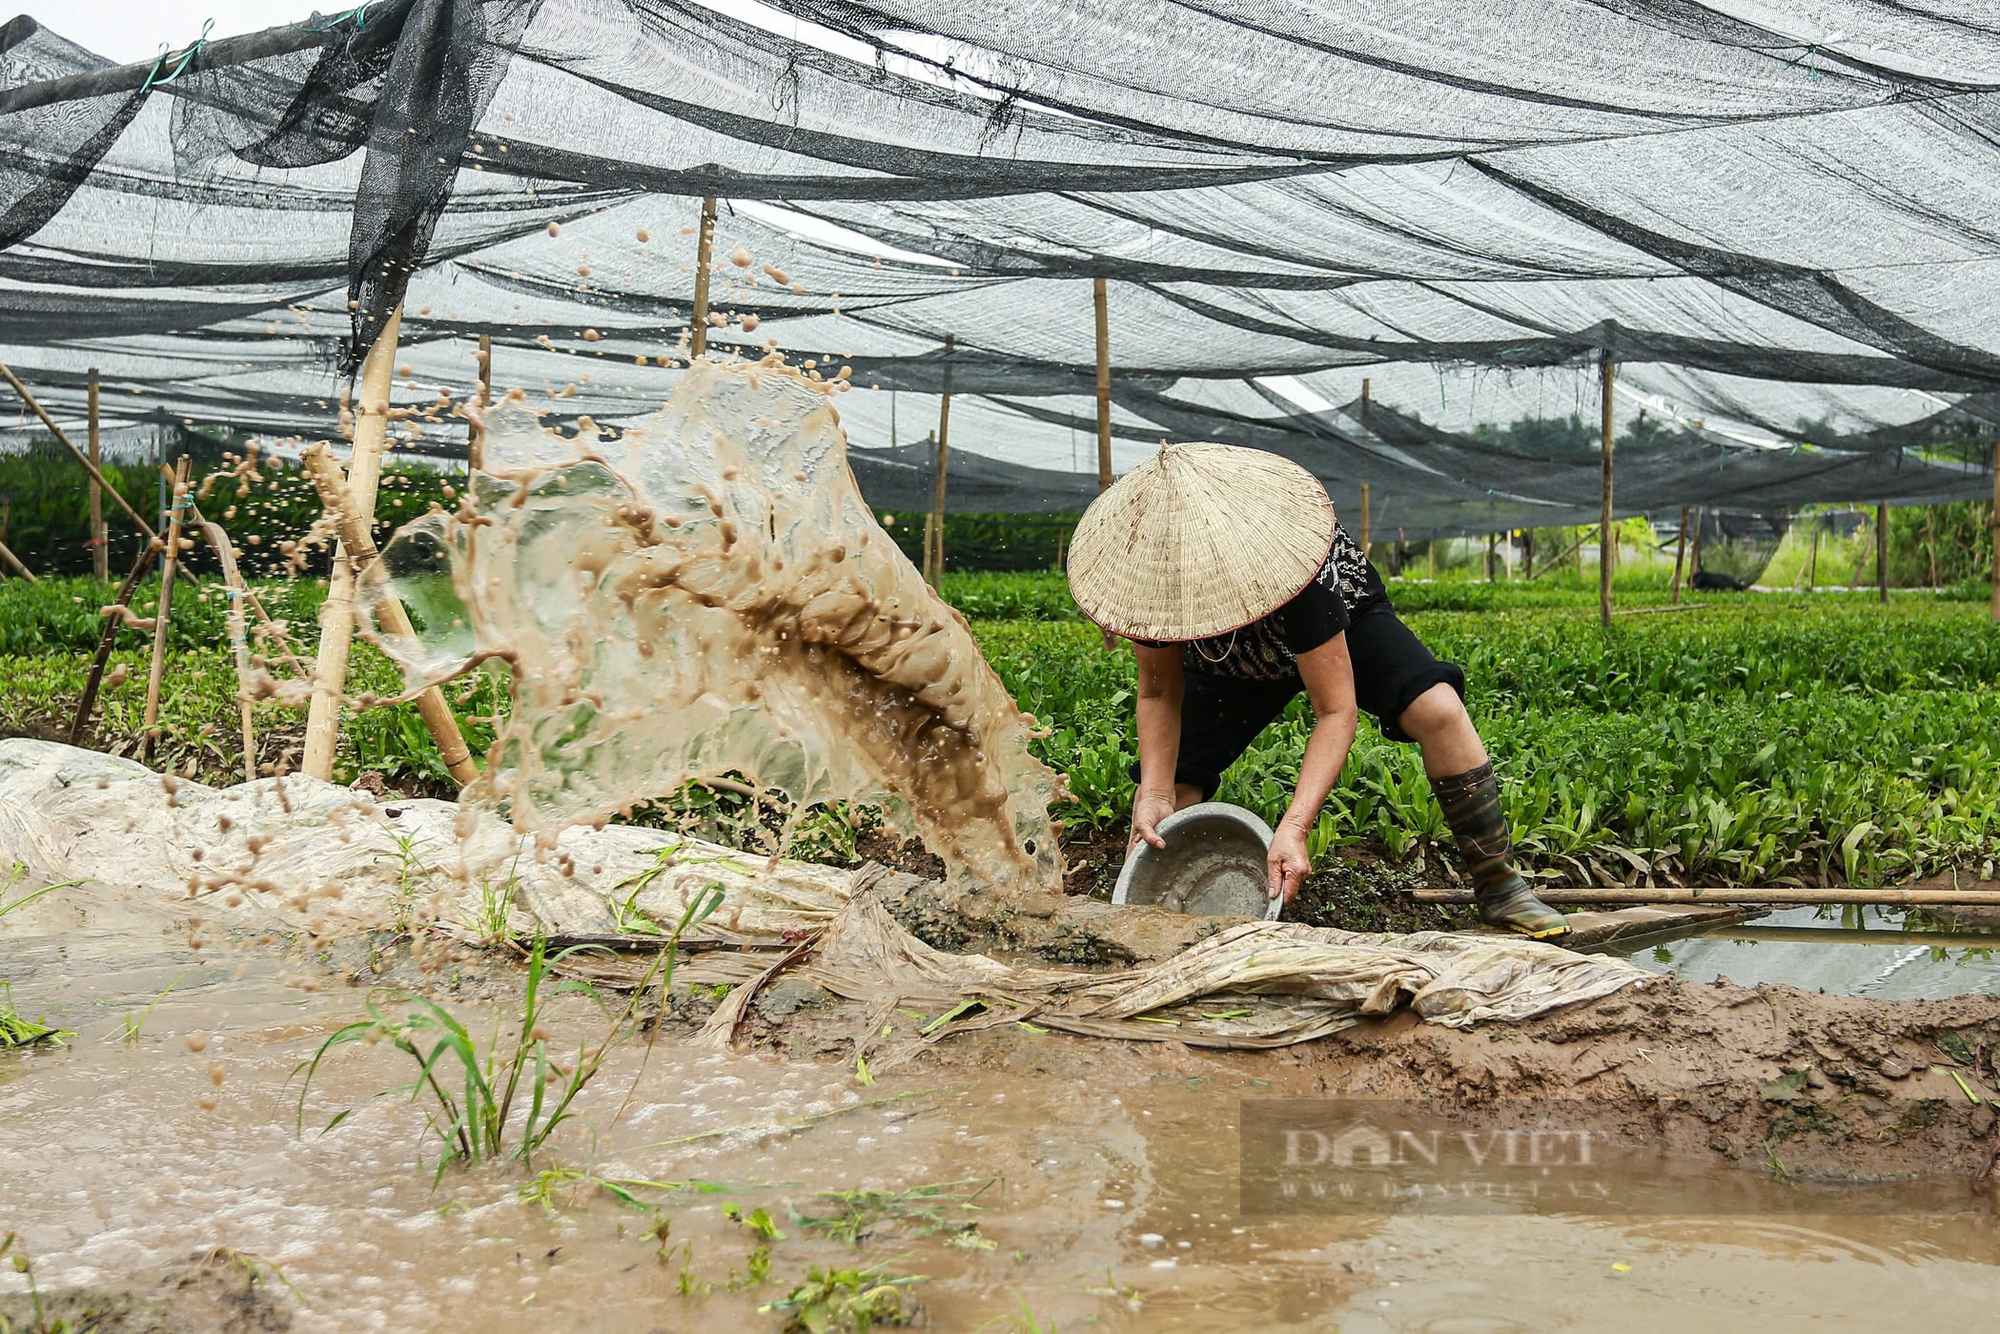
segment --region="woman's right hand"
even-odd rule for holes
[[[1132,831],[1128,848],[1143,840],[1159,850],[1166,847],[1165,839],[1157,832],[1157,825],[1176,810],[1173,793],[1147,792],[1143,789],[1135,794],[1132,816]]]

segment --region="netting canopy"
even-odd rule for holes
[[[559,422],[612,434],[665,399],[686,366],[702,197],[719,199],[709,347],[852,369],[840,406],[863,494],[884,509],[929,505],[940,394],[952,393],[953,510],[1074,513],[1097,491],[1094,279],[1107,283],[1114,466],[1123,471],[1164,439],[1213,439],[1277,450],[1319,473],[1345,513],[1369,483],[1379,523],[1416,536],[1578,522],[1597,512],[1595,432],[1526,429],[1522,422],[1595,422],[1600,361],[1616,365],[1621,512],[1784,511],[1815,500],[1916,503],[1989,496],[2000,389],[2000,335],[1989,316],[2000,244],[2000,19],[1885,0],[1825,0],[1781,10],[1747,0],[1405,0],[1394,6],[1188,0],[924,0],[387,0],[118,67],[22,17],[0,27],[0,355],[59,419],[78,420],[93,367],[108,423],[213,423],[279,438],[332,436],[349,376],[400,305],[397,402],[417,409],[469,392],[477,340],[491,339],[496,389],[523,388]],[[399,424],[406,448],[462,458],[466,425],[438,411]]]

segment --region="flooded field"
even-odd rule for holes
[[[1771,1329],[1808,1321],[1873,1328],[1905,1319],[1913,1305],[1966,1319],[2000,1299],[1994,1219],[1961,1182],[1911,1195],[1896,1213],[1854,1190],[1807,1195],[1749,1166],[1694,1165],[1713,1190],[1713,1213],[1683,1188],[1670,1215],[1642,1180],[1612,1180],[1590,1212],[1498,1199],[1440,1214],[1434,1200],[1356,1211],[1248,1212],[1239,1188],[1239,1113],[1247,1101],[1316,1098],[1368,1061],[1379,1023],[1286,1053],[1200,1054],[1175,1045],[1094,1041],[1011,1026],[944,1044],[921,1061],[863,1084],[845,1054],[855,1014],[802,1008],[789,1019],[787,1040],[741,1056],[696,1048],[670,1023],[648,1057],[642,1043],[615,1051],[532,1170],[510,1161],[433,1176],[421,1105],[381,1093],[409,1081],[409,1061],[386,1044],[343,1048],[325,1063],[300,1108],[297,1069],[333,1031],[362,1015],[366,989],[348,981],[362,952],[300,963],[265,945],[189,944],[167,916],[133,909],[126,929],[60,932],[0,926],[17,1005],[75,1032],[67,1047],[0,1056],[0,1229],[21,1232],[41,1292],[135,1293],[222,1328],[490,1330],[494,1328],[781,1329],[786,1311],[759,1312],[805,1282],[810,1268],[923,1277],[905,1290],[931,1329],[1295,1330]],[[471,954],[437,974],[445,1003],[481,1039],[518,1015],[519,968]],[[187,1306],[189,1265],[218,1246],[256,1258],[256,1304]],[[603,1025],[584,1001],[569,997],[550,1022],[560,1051]],[[590,1182],[536,1177],[554,1167],[661,1184],[623,1187],[650,1208],[628,1208]],[[27,1279],[10,1271],[0,1283],[20,1320]],[[782,1236],[756,1235],[758,1207]]]
[[[2000,995],[2000,935],[1973,930],[1908,930],[1903,911],[1864,906],[1840,910],[1801,907],[1782,909],[1748,923],[1711,929],[1629,953],[1631,962],[1703,983],[1722,976],[1744,985],[1773,982],[1840,995],[1866,996],[1883,1000],[1911,1000]]]

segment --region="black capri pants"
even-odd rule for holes
[[[1257,680],[1186,671],[1176,783],[1199,787],[1204,801],[1214,797],[1223,773],[1305,688],[1296,673],[1283,679]],[[1384,601],[1358,610],[1346,632],[1359,709],[1375,717],[1385,737],[1401,743],[1414,740],[1399,726],[1400,715],[1420,696],[1439,683],[1449,684],[1463,699],[1466,679],[1461,667],[1438,660]],[[1136,782],[1140,775],[1135,763],[1131,774]]]

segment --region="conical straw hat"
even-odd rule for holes
[[[1215,443],[1191,443],[1167,447],[1112,485],[1091,504],[1075,529],[1067,567],[1072,595],[1085,614],[1107,631],[1142,640],[1183,641],[1227,633],[1271,613],[1300,592],[1321,568],[1333,542],[1334,509],[1321,483],[1304,467],[1269,452]]]

